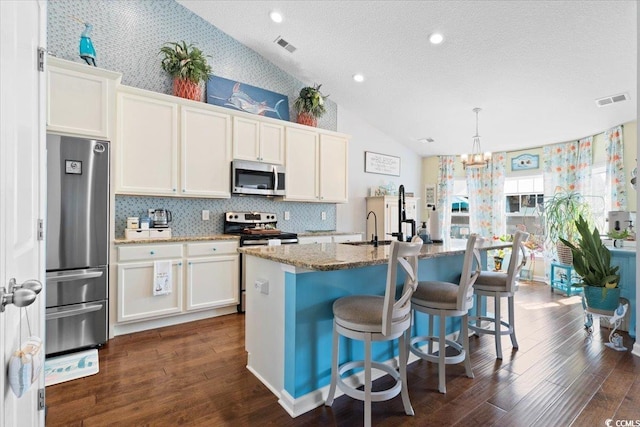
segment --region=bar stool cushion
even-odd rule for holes
[[[335,301],[333,305],[333,310],[335,321],[343,327],[360,331],[373,332],[381,332],[384,297],[380,296],[366,295],[360,295],[356,296],[349,296],[341,298]]]
[[[507,279],[507,274],[502,272],[482,271],[476,281],[474,285],[474,289],[479,290],[506,291]]]
[[[413,295],[412,300],[414,303],[435,308],[444,309],[455,309],[458,296],[459,286],[453,283],[438,281],[421,281]]]

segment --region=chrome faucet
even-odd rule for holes
[[[402,230],[402,223],[410,223],[412,232],[411,237],[407,236],[407,241],[414,236],[416,231],[415,220],[411,219],[407,220],[406,216],[405,193],[404,185],[400,185],[399,188],[398,214],[398,233],[391,233],[391,235],[397,237],[398,241],[404,241],[404,238]]]
[[[374,232],[372,235],[372,239],[371,241],[374,247],[378,247],[378,243],[377,226],[377,217],[374,211],[369,211],[366,218],[368,220],[370,215],[373,214],[374,216]]]

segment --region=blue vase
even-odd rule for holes
[[[587,304],[589,308],[606,311],[613,311],[618,307],[621,288],[608,288],[589,286],[584,286],[584,295],[587,301]]]

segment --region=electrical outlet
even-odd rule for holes
[[[321,218],[322,220],[326,220],[326,212],[323,211],[321,214]]]
[[[155,211],[153,208],[148,208],[148,216],[151,217],[152,217]]]
[[[290,213],[289,211],[285,211],[284,214],[284,220],[288,220],[286,221],[290,220]]]
[[[202,220],[206,220],[205,221],[210,219],[209,214],[210,214],[209,210],[202,210]]]

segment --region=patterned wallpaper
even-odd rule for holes
[[[97,53],[97,65],[101,68],[122,72],[122,84],[167,94],[172,94],[172,80],[160,67],[159,49],[167,41],[183,41],[195,44],[207,54],[214,74],[287,95],[289,99],[291,117],[296,118],[291,107],[301,87],[313,82],[301,82],[284,72],[252,50],[234,39],[172,0],[141,1],[137,0],[58,0],[48,2],[48,53],[63,59],[82,62],[78,55],[79,38],[84,28],[83,21],[93,24],[91,38]],[[286,231],[298,231],[321,229],[336,229],[336,206],[332,204],[278,202],[267,198],[249,197],[234,197],[222,200],[212,199],[168,198],[117,196],[116,201],[116,237],[123,237],[127,216],[138,216],[151,207],[171,209],[175,215],[172,230],[175,235],[197,235],[222,232],[222,213],[226,211],[264,211],[277,213],[280,218],[279,226]],[[327,99],[327,112],[318,122],[318,127],[331,130],[337,130],[337,105]],[[211,211],[211,221],[201,221],[201,212],[204,208]],[[290,211],[291,221],[283,222],[284,211]],[[327,220],[321,221],[322,211],[327,212]]]

